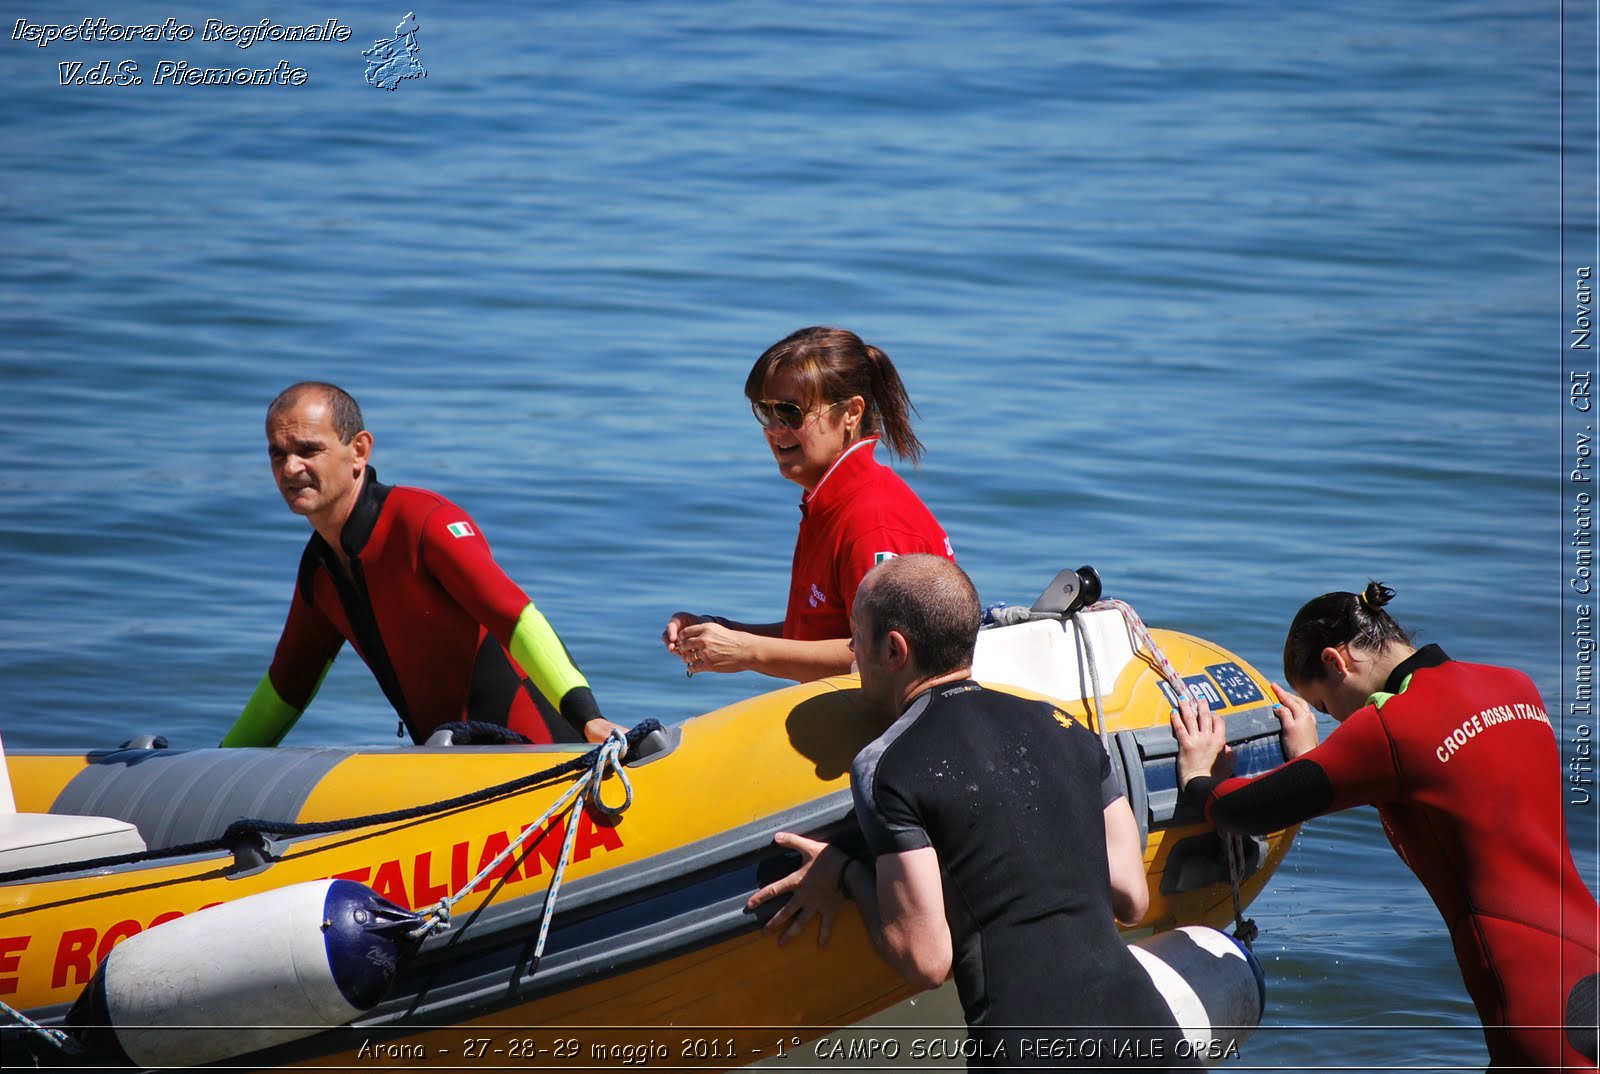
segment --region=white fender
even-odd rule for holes
[[[1202,926],[1186,926],[1152,936],[1130,945],[1131,950],[1167,1002],[1178,1025],[1186,1036],[1191,1054],[1209,1064],[1229,1055],[1238,1055],[1239,1046],[1259,1024],[1265,1004],[1264,976],[1254,956],[1233,938],[1217,930]]]
[[[135,935],[113,949],[66,1018],[80,1042],[92,1050],[144,1067],[189,1066],[212,1062],[299,1039],[352,1020],[380,1001],[393,985],[400,955],[408,945],[403,934],[420,918],[377,896],[369,887],[346,880],[322,880],[289,886],[198,911]]]

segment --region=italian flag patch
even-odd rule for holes
[[[462,538],[474,536],[474,531],[472,527],[469,523],[463,521],[450,524],[447,527],[448,532],[453,536],[457,538]]]
[[[897,557],[898,554],[890,551],[881,551],[875,553],[873,561],[875,565],[879,564]]]

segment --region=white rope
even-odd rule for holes
[[[1147,651],[1161,674],[1179,699],[1192,699],[1188,686],[1131,606],[1121,600],[1107,599],[1082,610],[1089,611],[1114,608],[1121,613],[1136,645]],[[1243,878],[1242,841],[1239,836],[1219,832],[1228,868],[1235,921],[1235,937],[1248,949],[1259,932],[1254,921],[1244,917],[1241,886]],[[1089,666],[1094,685],[1094,696],[1098,701],[1099,691],[1092,646],[1086,646],[1089,653]],[[1080,612],[1073,615],[1081,638],[1083,626],[1079,618]],[[1102,741],[1107,737],[1102,727]]]
[[[593,765],[574,782],[541,817],[528,826],[499,854],[454,893],[446,897],[425,913],[422,921],[409,935],[414,939],[423,939],[430,935],[447,931],[450,927],[452,907],[489,876],[534,834],[543,834],[548,821],[586,794],[589,803],[603,813],[618,817],[633,803],[633,788],[621,761],[626,745],[626,735],[614,727],[609,736],[599,747]],[[538,940],[533,958],[536,964],[544,949],[556,896],[562,883],[575,841],[581,804],[572,808],[563,844],[544,903]],[[600,793],[608,769],[619,777],[625,792],[624,802],[615,807],[605,804]]]
[[[1076,645],[1079,651],[1080,679],[1086,664],[1091,684],[1089,708],[1104,749],[1110,756],[1111,750],[1109,733],[1106,726],[1104,711],[1100,701],[1101,695],[1097,664],[1093,647],[1089,642],[1086,635],[1086,625],[1081,616],[1081,612],[1074,612],[1071,617],[1075,630]]]
[[[1153,638],[1137,613],[1131,606],[1121,600],[1107,599],[1090,606],[1085,611],[1116,609],[1121,613],[1137,647],[1142,647],[1149,653],[1159,672],[1180,699],[1190,699],[1190,694],[1188,686]]]
[[[0,1000],[0,1010],[14,1019],[22,1026],[41,1035],[57,1047],[64,1050],[68,1047],[69,1038],[65,1032],[45,1027],[35,1022],[14,1008]]]

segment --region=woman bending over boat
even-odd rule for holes
[[[1384,607],[1395,591],[1373,581],[1360,595],[1335,591],[1302,606],[1289,631],[1284,650],[1284,675],[1299,697],[1275,687],[1287,763],[1255,779],[1231,778],[1221,719],[1204,703],[1182,702],[1171,723],[1180,746],[1179,777],[1183,799],[1224,831],[1263,833],[1352,806],[1375,804],[1391,843],[1424,885],[1445,919],[1468,991],[1480,1015],[1493,1067],[1536,1065],[1546,1069],[1595,1069],[1595,977],[1600,956],[1600,910],[1576,869],[1565,837],[1563,773],[1556,738],[1537,689],[1528,676],[1514,669],[1452,661],[1437,644],[1418,649]],[[1331,715],[1340,725],[1318,746],[1313,706]]]
[[[781,622],[753,624],[679,611],[670,618],[661,636],[666,648],[682,658],[691,673],[753,671],[804,682],[850,671],[849,616],[860,581],[876,563],[908,553],[930,553],[954,559],[951,543],[930,511],[900,477],[873,457],[881,440],[897,455],[917,462],[923,449],[911,426],[912,405],[900,376],[886,354],[841,328],[810,327],[795,332],[763,352],[746,378],[745,393],[783,477],[803,487],[787,610]]]

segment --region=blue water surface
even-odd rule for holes
[[[354,1],[295,11],[174,0],[146,18],[345,23],[349,42],[35,43],[0,37],[5,182],[0,185],[0,564],[9,612],[0,625],[0,725],[9,746],[103,746],[146,731],[188,748],[216,742],[266,668],[307,531],[272,489],[260,429],[265,402],[297,378],[336,380],[363,402],[384,480],[436,488],[468,509],[562,635],[612,718],[679,720],[772,686],[756,674],[686,678],[657,635],[677,608],[769,621],[782,615],[799,490],[779,478],[740,392],[758,352],[804,324],[845,324],[893,356],[918,407],[927,461],[902,471],[939,516],[987,600],[1029,601],[1059,568],[1089,563],[1151,623],[1208,636],[1275,675],[1285,624],[1305,598],[1379,578],[1397,588],[1396,615],[1456,656],[1525,668],[1557,712],[1562,697],[1564,540],[1561,320],[1570,289],[1558,260],[1560,28],[1554,10],[1502,0],[1419,8],[1352,0],[1307,5],[1218,0],[1163,7],[1108,2],[736,3],[726,0],[447,5],[416,12],[425,75],[386,92],[367,85],[361,50],[392,34],[406,8]],[[1272,1006],[1241,1065],[1470,1070],[1485,1056],[1438,914],[1363,810],[1311,824],[1256,911]],[[394,716],[360,661],[346,653],[290,739],[297,744],[393,743]],[[303,86],[154,85],[159,62],[305,69]],[[140,86],[62,85],[61,62],[137,64]],[[1595,878],[1594,806],[1568,815],[1584,875]],[[101,12],[24,2],[7,18],[62,23]]]

